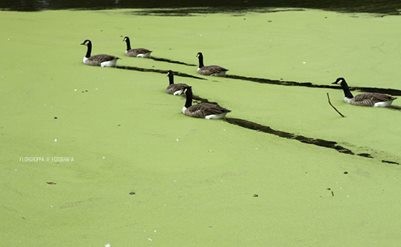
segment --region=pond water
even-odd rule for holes
[[[137,0],[133,1],[125,0],[88,0],[84,1],[66,0],[2,0],[0,3],[0,9],[23,11],[35,11],[47,9],[97,9],[120,8],[166,8],[189,7],[219,7],[218,11],[226,11],[250,9],[260,7],[287,7],[312,8],[341,11],[354,12],[370,12],[375,13],[398,14],[398,9],[401,9],[401,5],[400,1],[372,0],[358,0],[352,1],[334,0],[330,1],[312,0],[307,1],[285,0],[272,0],[268,1],[262,0],[221,0],[217,1],[209,0],[198,1],[190,0],[183,1],[175,0],[170,1],[148,0]]]
[[[66,10],[32,12],[0,11],[2,57],[0,80],[2,93],[0,132],[0,152],[2,171],[0,177],[0,219],[8,228],[0,232],[1,246],[129,246],[131,242],[139,246],[325,246],[366,247],[375,246],[398,246],[400,242],[401,208],[396,201],[400,193],[400,132],[401,113],[393,110],[351,106],[343,102],[343,92],[330,87],[333,80],[340,76],[346,77],[352,87],[401,89],[400,17],[315,10],[293,11],[206,14],[189,16],[151,16],[130,14],[141,10],[119,9],[96,11]],[[232,110],[227,121],[211,121],[189,118],[180,113],[185,99],[164,94],[167,81],[166,72],[169,68],[177,73],[176,81],[192,85],[195,94]],[[81,64],[85,48],[79,44],[88,37],[94,42],[94,54],[105,53],[122,57],[117,68],[98,68]],[[227,78],[213,77],[196,78],[196,54],[199,50],[204,52],[206,64],[218,64],[230,69]],[[158,59],[137,59],[124,56],[125,47],[121,35],[130,35],[137,45],[151,49]],[[26,2],[15,0],[14,10],[66,9],[60,2]],[[69,4],[68,8],[119,8],[144,7],[122,3],[103,5],[93,1],[87,5]],[[347,117],[341,118],[327,103],[328,92],[335,107]],[[214,6],[214,10],[256,8],[245,4],[227,8]]]

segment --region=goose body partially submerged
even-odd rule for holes
[[[193,96],[192,89],[189,85],[189,87],[185,88],[186,100],[184,107],[182,109],[182,113],[188,116],[192,117],[208,119],[220,119],[225,118],[226,114],[232,111],[222,107],[217,104],[202,102],[198,104],[194,105],[192,105],[192,100]]]
[[[92,48],[92,43],[90,40],[86,40],[80,45],[84,45],[87,46],[87,51],[84,57],[83,58],[83,63],[88,65],[106,67],[115,67],[117,62],[119,58],[115,56],[104,54],[95,55],[91,56]]]
[[[185,88],[190,87],[186,84],[182,83],[174,83],[174,75],[173,71],[169,70],[167,74],[167,75],[169,79],[169,84],[166,89],[166,93],[176,95],[182,95],[184,92]]]
[[[391,106],[392,102],[397,98],[393,96],[388,94],[376,93],[364,93],[353,96],[345,79],[341,77],[336,80],[333,84],[340,84],[343,90],[344,94],[344,102],[354,105],[366,106],[377,107],[386,107]]]
[[[203,54],[200,52],[197,53],[198,61],[198,68],[197,70],[199,74],[211,76],[225,76],[225,75],[228,70],[228,69],[222,67],[217,65],[213,65],[205,66],[203,60]]]
[[[146,58],[150,57],[152,51],[149,50],[144,48],[131,48],[130,40],[128,36],[125,36],[123,40],[124,41],[126,42],[126,49],[125,53],[127,56],[134,57],[141,57]]]

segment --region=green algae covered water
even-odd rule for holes
[[[232,110],[229,117],[245,119],[283,131],[313,138],[333,141],[360,154],[370,154],[373,158],[344,154],[332,149],[307,144],[230,124],[224,121],[209,121],[185,117],[180,112],[185,100],[164,93],[168,78],[164,74],[120,69],[91,67],[82,64],[85,47],[79,45],[85,38],[93,40],[93,54],[106,53],[121,57],[119,65],[159,70],[172,70],[196,76],[196,67],[150,60],[125,57],[122,36],[130,35],[133,47],[144,47],[152,50],[154,56],[196,64],[196,52],[203,51],[206,64],[216,64],[229,68],[229,74],[292,81],[309,81],[326,86],[340,76],[345,77],[351,86],[366,86],[401,89],[401,49],[399,41],[401,17],[338,13],[312,10],[233,14],[203,14],[187,16],[151,16],[135,15],[136,10],[90,11],[60,11],[27,12],[0,12],[0,44],[2,51],[0,82],[1,101],[0,108],[0,161],[2,169],[0,177],[0,240],[4,246],[186,246],[399,246],[401,224],[400,190],[401,111],[344,105],[341,90],[259,84],[243,80],[209,77],[204,80],[176,76],[176,81],[192,85],[195,93]],[[327,91],[332,102],[347,118],[341,118],[327,105]]]

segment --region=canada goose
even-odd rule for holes
[[[176,95],[182,95],[184,91],[184,89],[188,87],[188,85],[187,84],[179,83],[174,84],[174,75],[173,71],[169,70],[167,74],[167,75],[169,79],[169,84],[166,89],[166,93]]]
[[[192,99],[193,95],[191,86],[189,86],[185,88],[186,100],[184,107],[182,109],[182,113],[188,116],[193,117],[209,119],[219,119],[224,118],[227,113],[231,112],[231,111],[220,106],[216,104],[202,102],[198,104],[194,105],[192,105]]]
[[[150,55],[152,51],[142,48],[137,48],[131,49],[130,40],[128,36],[125,36],[123,40],[124,41],[126,42],[126,46],[127,46],[125,53],[127,56],[134,57],[150,57]]]
[[[203,54],[200,52],[198,52],[197,55],[199,63],[198,70],[197,68],[198,73],[203,75],[220,76],[224,76],[228,70],[229,69],[226,69],[217,65],[214,65],[204,66],[203,59]]]
[[[332,84],[340,84],[344,92],[345,98],[344,96],[344,101],[347,103],[355,105],[367,106],[382,107],[386,107],[391,105],[393,101],[397,98],[393,96],[388,94],[376,93],[365,93],[359,94],[354,97],[351,92],[347,84],[345,79],[340,77]]]
[[[80,45],[84,45],[87,46],[87,50],[86,54],[83,58],[83,63],[89,65],[105,67],[112,67],[116,66],[116,63],[119,58],[115,56],[103,54],[95,55],[91,56],[92,47],[92,43],[90,40],[86,40]]]

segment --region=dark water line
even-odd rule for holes
[[[333,149],[338,152],[351,155],[355,155],[355,153],[349,149],[337,144],[337,142],[321,139],[317,139],[291,133],[283,131],[272,129],[271,127],[263,125],[257,123],[242,119],[234,118],[225,118],[226,121],[231,124],[240,126],[245,128],[262,132],[278,136],[282,138],[291,139],[296,140],[303,143],[314,145],[321,147]]]
[[[356,155],[365,158],[372,159],[376,158],[372,154],[366,153],[357,153],[347,148],[340,145],[336,142],[317,138],[312,138],[288,132],[273,129],[270,127],[246,120],[237,118],[225,118],[225,121],[231,124],[239,126],[245,128],[258,131],[277,136],[282,138],[296,140],[303,143],[317,146],[321,147],[335,150],[340,153],[351,155]],[[382,163],[393,164],[400,165],[400,163],[394,161],[386,160],[381,160]]]
[[[163,74],[167,74],[168,70],[164,70],[154,69],[145,68],[130,66],[123,66],[118,65],[114,68],[120,69],[129,70],[131,70],[143,72],[150,72]],[[202,77],[195,76],[180,72],[174,72],[174,75],[191,78],[202,80],[207,80],[204,78],[200,78]]]
[[[342,90],[342,88],[338,86],[334,85],[328,85],[314,84],[310,82],[300,82],[280,80],[275,80],[263,78],[250,77],[237,75],[227,75],[224,77],[228,78],[233,79],[250,81],[258,83],[275,85],[286,86],[293,86],[313,88],[322,88],[329,89]],[[350,91],[355,91],[372,92],[383,93],[388,94],[396,96],[401,96],[401,90],[397,89],[386,88],[368,87],[350,87]]]
[[[148,59],[151,59],[157,61],[170,63],[183,65],[190,66],[197,66],[196,64],[192,64],[179,61],[175,60],[169,60],[171,59],[156,57],[152,56]]]
[[[342,89],[337,86],[331,85],[320,85],[314,84],[310,82],[297,82],[293,81],[275,80],[263,78],[251,77],[236,75],[227,75],[224,77],[228,78],[233,79],[250,81],[258,83],[275,85],[286,86],[293,86],[306,87],[321,88],[340,89]]]
[[[363,157],[368,158],[374,159],[372,158],[374,158],[371,154],[367,153],[360,153],[356,155]]]
[[[380,161],[383,163],[391,164],[400,165],[400,163],[392,161],[384,160]]]
[[[193,95],[193,100],[200,101],[198,102],[210,103],[214,104],[219,105],[218,103],[213,101],[209,101],[208,99],[204,98],[201,97],[197,95]],[[185,96],[185,94],[182,95]]]
[[[398,106],[392,105],[386,108],[388,108],[388,109],[401,111],[401,106]]]

